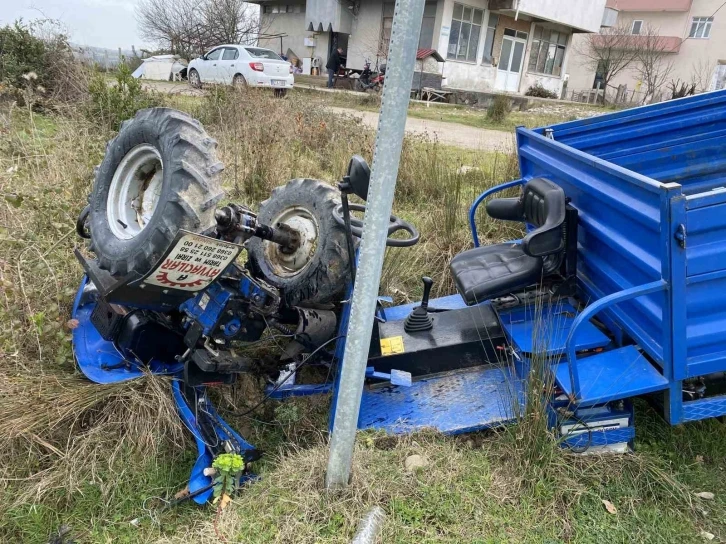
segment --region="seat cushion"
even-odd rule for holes
[[[471,305],[483,302],[493,297],[500,296],[540,281],[542,275],[543,263],[542,258],[529,256],[523,252],[521,245],[509,243],[495,245],[476,248],[462,253],[453,258],[450,264],[451,271],[459,292],[467,304]]]

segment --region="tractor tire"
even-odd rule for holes
[[[104,159],[97,171],[90,203],[90,249],[96,254],[99,266],[114,275],[124,275],[133,272],[143,275],[150,271],[167,249],[180,229],[200,233],[216,225],[214,214],[216,206],[223,196],[221,185],[222,164],[216,158],[216,141],[209,137],[199,122],[182,112],[167,108],[153,108],[139,111],[134,118],[123,123],[118,135],[109,142]]]
[[[293,255],[285,255],[277,244],[257,238],[250,239],[247,243],[250,270],[257,276],[281,290],[281,296],[287,306],[312,306],[335,302],[343,295],[350,280],[349,262],[345,231],[334,219],[333,212],[340,203],[339,193],[334,187],[321,181],[310,179],[295,179],[272,191],[270,198],[261,203],[258,215],[258,221],[273,228],[279,223],[285,223],[303,234],[303,244]]]

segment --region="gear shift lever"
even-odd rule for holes
[[[417,306],[406,319],[404,325],[404,330],[409,333],[414,332],[419,332],[428,330],[433,327],[433,320],[427,311],[431,288],[433,284],[433,280],[429,277],[423,277],[424,291],[422,300],[420,306]]]

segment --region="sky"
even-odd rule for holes
[[[120,47],[127,51],[133,44],[137,49],[148,44],[139,37],[134,11],[137,0],[0,0],[0,25],[3,26],[21,17],[26,21],[39,18],[59,19],[66,28],[70,36],[70,41],[79,45],[94,46],[115,49]]]

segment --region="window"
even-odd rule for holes
[[[483,10],[455,3],[453,13],[449,38],[449,44],[447,52],[447,58],[472,62],[476,61],[477,50],[480,36],[483,19]]]
[[[566,33],[551,30],[540,26],[536,26],[530,56],[528,70],[532,72],[556,76],[560,76],[562,71],[562,64],[564,59],[568,37]]]
[[[424,13],[420,33],[418,49],[433,48],[433,40],[437,3],[426,1],[424,8]],[[378,56],[383,57],[387,57],[389,47],[393,16],[395,6],[395,2],[385,2],[383,5],[383,14]]]
[[[206,55],[206,60],[218,60],[224,48],[218,48],[213,50]]]
[[[258,58],[274,60],[282,60],[280,56],[273,51],[268,49],[249,47],[244,48],[249,54],[252,58]]]
[[[236,60],[239,56],[239,51],[235,48],[225,48],[221,60]]]
[[[493,54],[494,38],[499,15],[490,13],[487,28],[484,45],[483,61],[491,64],[493,59]]]
[[[643,21],[641,20],[634,20],[632,23],[631,30],[631,34],[634,35],[639,35],[641,32]]]
[[[693,17],[690,31],[689,38],[699,38],[706,39],[710,37],[710,33],[713,20],[713,17]]]

